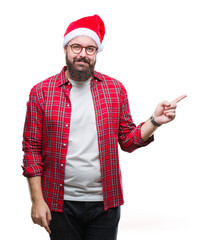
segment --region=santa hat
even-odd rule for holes
[[[101,18],[97,15],[93,15],[95,16],[91,16],[85,17],[71,23],[70,24],[67,29],[64,35],[64,39],[63,46],[64,48],[68,43],[70,41],[74,38],[80,36],[87,36],[93,39],[97,45],[98,49],[98,52],[101,52],[103,50],[103,46],[102,43],[105,33],[105,27],[104,23]]]

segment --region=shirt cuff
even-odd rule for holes
[[[22,165],[23,172],[23,176],[28,177],[30,177],[41,176],[43,172],[43,170],[42,166],[41,166],[37,164],[33,164],[35,165],[31,165],[27,167],[23,166]]]
[[[138,127],[138,138],[141,146],[143,146],[143,147],[148,145],[149,144],[154,141],[154,135],[151,136],[148,140],[144,141],[143,140],[141,136],[141,126],[146,122],[142,122]]]

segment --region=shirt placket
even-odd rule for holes
[[[71,87],[72,89],[72,85],[69,81],[68,84],[63,86],[62,87],[64,92],[65,98],[65,110],[64,108],[65,113],[63,122],[64,128],[63,138],[62,145],[62,156],[60,164],[60,181],[59,185],[60,189],[60,194],[61,198],[59,200],[59,204],[62,205],[63,205],[64,195],[64,185],[65,169],[65,165],[67,152],[68,146],[69,134],[70,128],[71,110],[70,93]]]
[[[99,88],[98,84],[100,84],[98,81],[93,78],[91,82],[91,90],[94,106],[96,121],[97,134],[98,144],[99,154],[100,166],[102,183],[103,195],[104,204],[106,204],[107,200],[107,194],[106,187],[105,174],[104,174],[106,166],[105,167],[104,158],[104,149],[103,145],[104,137],[102,133],[101,135],[101,130],[103,126],[103,120],[101,116],[102,116],[101,103],[100,105],[101,100],[99,94]]]

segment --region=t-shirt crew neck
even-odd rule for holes
[[[92,78],[87,79],[89,80],[83,81],[78,81],[70,79],[67,79],[73,84],[71,85],[78,86],[82,86],[90,84]]]

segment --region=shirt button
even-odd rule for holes
[[[69,107],[69,104],[67,104],[67,107]]]
[[[60,184],[60,188],[61,187],[64,185]]]
[[[63,145],[64,146],[66,146],[65,142]]]
[[[61,164],[61,167],[63,167],[63,164]]]
[[[68,124],[64,125],[67,127],[68,127]]]

